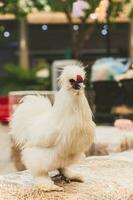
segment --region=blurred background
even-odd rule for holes
[[[132,107],[133,101],[131,90],[133,84],[132,80],[128,81],[123,81],[123,79],[133,78],[132,68],[133,50],[133,24],[132,20],[133,14],[133,4],[131,0],[95,0],[97,1],[82,0],[72,1],[58,0],[54,1],[50,0],[38,0],[34,1],[30,0],[8,0],[4,1],[0,1],[0,87],[0,104],[4,105],[0,109],[0,116],[2,121],[8,121],[10,113],[8,102],[8,94],[13,91],[38,90],[49,91],[58,90],[57,79],[61,70],[65,65],[79,62],[86,66],[87,77],[86,86],[87,97],[95,114],[95,120],[99,123],[111,123],[120,115],[127,115],[130,119],[132,116],[132,112],[128,110],[128,107]],[[17,97],[20,93],[10,93]],[[122,74],[127,77],[121,77]],[[26,94],[22,92],[21,95]]]
[[[66,65],[73,64],[84,64],[87,76],[86,83],[86,95],[94,114],[94,121],[98,124],[97,133],[99,139],[96,146],[93,150],[93,154],[109,154],[109,151],[121,151],[132,147],[131,143],[122,149],[120,147],[124,140],[119,139],[114,141],[115,136],[116,127],[120,130],[133,129],[132,119],[133,120],[133,0],[54,0],[5,0],[0,2],[0,129],[1,137],[0,141],[1,145],[8,146],[8,153],[9,158],[1,157],[0,165],[3,166],[11,157],[10,155],[11,147],[8,142],[9,142],[8,134],[10,118],[16,106],[22,97],[27,94],[40,94],[48,96],[53,103],[55,94],[58,89],[58,85],[57,80],[62,70]],[[108,140],[117,146],[115,150],[111,148],[107,148],[98,153],[101,148],[98,144],[107,143]],[[109,132],[109,138],[103,136],[105,132]],[[5,167],[1,169],[1,173],[5,173]],[[6,170],[11,172],[11,167]],[[104,137],[105,140],[101,142]],[[1,152],[4,147],[2,146]]]

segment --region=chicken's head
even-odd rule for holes
[[[83,68],[84,67],[81,67],[77,65],[68,65],[70,66],[66,66],[63,71],[60,77],[61,86],[63,86],[67,88],[68,89],[70,89],[76,91],[82,90],[84,88],[85,72]]]

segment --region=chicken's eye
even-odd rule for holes
[[[75,83],[75,80],[74,79],[70,79],[69,81],[71,84]]]

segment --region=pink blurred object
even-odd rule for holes
[[[128,131],[133,129],[133,122],[131,120],[125,119],[119,119],[114,122],[114,126],[122,130]]]
[[[80,17],[84,16],[84,10],[89,8],[89,5],[86,1],[82,0],[77,0],[77,1],[73,3],[73,9],[72,14],[76,17]]]

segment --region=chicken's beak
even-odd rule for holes
[[[72,84],[73,89],[78,90],[80,90],[81,86],[79,82],[78,84],[77,80],[74,84]]]
[[[81,86],[80,83],[83,83],[83,81],[75,81],[74,79],[70,79],[70,81],[72,88],[76,90],[80,90]]]

